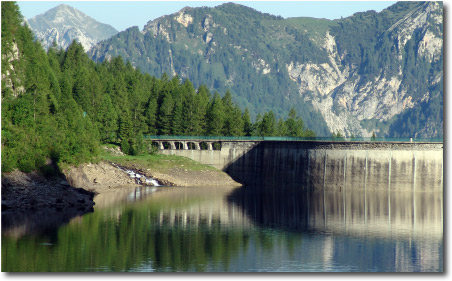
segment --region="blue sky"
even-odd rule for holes
[[[349,16],[356,12],[371,10],[379,11],[395,3],[387,1],[275,1],[234,1],[229,1],[123,1],[17,1],[23,15],[27,18],[40,14],[62,3],[69,5],[83,12],[89,16],[102,23],[109,24],[120,31],[132,26],[138,26],[141,30],[148,21],[164,15],[172,14],[186,6],[196,7],[205,6],[213,7],[226,2],[234,2],[251,7],[259,11],[281,16],[285,18],[290,17],[309,17],[335,19]]]

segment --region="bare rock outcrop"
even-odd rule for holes
[[[105,161],[102,161],[96,164],[91,163],[79,165],[78,167],[74,167],[66,171],[65,174],[68,182],[71,186],[80,187],[98,193],[107,191],[111,189],[134,186],[138,187],[134,180],[129,177],[125,172]]]
[[[13,210],[21,210],[44,209],[48,208],[60,210],[66,210],[72,208],[86,212],[91,211],[94,204],[93,199],[94,193],[80,188],[71,187],[68,182],[59,178],[46,178],[35,172],[27,173],[16,170],[12,172],[3,174],[1,182],[2,206],[2,211]]]

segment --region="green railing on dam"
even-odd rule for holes
[[[343,137],[283,137],[271,137],[249,136],[242,136],[238,137],[228,136],[180,136],[158,135],[143,135],[144,139],[153,140],[181,140],[188,141],[186,140],[225,141],[323,141],[352,142],[390,142],[392,143],[397,142],[436,143],[443,143],[443,138],[412,138],[414,139],[406,138],[382,138],[360,137],[347,138]]]

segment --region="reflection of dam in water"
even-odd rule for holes
[[[355,271],[361,268],[379,267],[389,261],[395,262],[384,270],[391,271],[413,271],[413,267],[423,271],[436,271],[442,268],[443,236],[443,198],[441,192],[356,192],[319,191],[311,192],[281,192],[238,189],[227,197],[230,202],[240,207],[253,223],[261,227],[284,230],[295,235],[302,234],[306,246],[302,246],[302,253],[298,258],[300,264],[317,260],[318,264],[342,266],[344,271]],[[279,249],[273,249],[273,251],[283,251],[283,247],[279,245]],[[328,266],[319,270],[328,272]],[[355,264],[356,268],[348,267]],[[436,257],[432,259],[423,257]]]
[[[155,204],[159,203],[163,206],[159,209],[158,222],[162,225],[189,227],[219,225],[226,227],[239,226],[247,228],[256,226],[272,227],[297,231],[318,231],[341,233],[345,235],[361,234],[365,232],[372,236],[381,237],[390,237],[395,236],[406,238],[421,236],[427,234],[433,238],[442,240],[443,234],[443,195],[439,192],[395,192],[373,191],[289,191],[281,192],[268,190],[262,191],[245,187],[237,188],[205,187],[172,188],[161,188],[141,198],[142,204]],[[163,204],[171,200],[171,204]]]
[[[253,222],[259,225],[297,231],[297,230],[318,231],[340,233],[347,235],[362,235],[364,231],[369,235],[379,237],[389,237],[396,236],[406,238],[427,235],[442,241],[443,233],[443,197],[441,192],[396,192],[364,191],[342,192],[333,191],[295,192],[261,192],[254,190],[237,189],[228,197],[230,202],[239,206]]]
[[[358,192],[322,192],[314,193],[310,199],[320,204],[314,204],[309,211],[309,220],[308,225],[312,228],[345,233],[349,234],[367,232],[367,234],[382,237],[395,235],[399,237],[406,237],[421,236],[427,233],[433,237],[442,240],[443,232],[442,193],[402,192]]]
[[[236,187],[216,187],[140,187],[121,192],[101,194],[95,198],[96,204],[101,209],[106,209],[120,216],[124,208],[124,204],[151,205],[158,205],[159,207],[157,222],[161,225],[183,227],[191,227],[219,225],[223,227],[236,226],[250,227],[252,224],[248,217],[244,214],[240,207],[228,202],[227,197]],[[106,200],[109,195],[114,199]]]
[[[234,227],[238,226],[247,228],[252,226],[252,223],[239,207],[228,202],[226,196],[231,192],[232,188],[210,187],[203,187],[199,188],[172,188],[162,189],[158,192],[154,193],[148,200],[149,203],[167,198],[171,198],[172,203],[170,208],[162,207],[157,218],[160,225],[187,227],[193,227],[204,226],[209,227],[213,225],[224,227]],[[176,208],[174,205],[181,206]]]

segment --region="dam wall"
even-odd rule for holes
[[[177,150],[173,149],[161,150],[161,153],[183,156],[190,158],[201,163],[211,165],[228,173],[235,181],[248,185],[257,185],[263,187],[293,188],[309,190],[325,189],[330,190],[378,190],[401,191],[436,191],[441,192],[443,188],[443,143],[398,143],[376,142],[343,142],[307,141],[222,141],[220,150]]]

